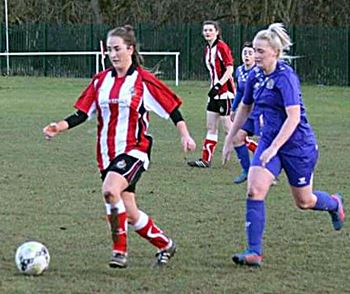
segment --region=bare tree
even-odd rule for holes
[[[98,0],[90,0],[90,4],[94,15],[95,16],[95,20],[94,23],[101,24],[103,23],[103,18],[101,12],[100,5]]]
[[[266,0],[189,0],[63,0],[15,0],[9,2],[9,23],[35,22],[54,23],[106,23],[113,25],[128,23],[134,24],[141,23],[151,23],[155,25],[174,23],[197,23],[207,19],[212,19],[235,24],[260,25],[278,21],[290,25],[306,25],[310,24],[326,26],[350,26],[350,0],[276,0],[272,1]]]

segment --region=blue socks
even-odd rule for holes
[[[329,195],[329,193],[322,191],[313,191],[313,194],[316,195],[317,199],[317,201],[315,205],[312,209],[314,210],[329,211],[333,211],[337,210],[338,206],[338,202]]]
[[[237,147],[234,147],[235,151],[240,162],[240,164],[243,170],[247,173],[248,173],[249,168],[250,164],[250,160],[249,153],[248,149],[245,144]]]
[[[248,249],[252,250],[258,254],[258,255],[262,255],[262,241],[265,225],[265,202],[262,200],[252,200],[248,198],[246,202],[246,232],[248,244]]]
[[[252,200],[248,198],[246,201],[246,232],[248,245],[248,249],[249,249],[255,252],[259,255],[262,255],[262,241],[264,232],[265,224],[265,201],[261,200]],[[336,211],[338,208],[338,202],[331,197],[329,193],[322,191],[315,191],[312,193],[317,196],[317,201],[313,210],[332,211]]]

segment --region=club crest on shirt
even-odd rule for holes
[[[119,169],[124,169],[126,166],[127,165],[125,160],[123,159],[121,160],[116,163],[116,167]]]
[[[274,83],[275,83],[273,79],[269,79],[266,84],[266,88],[269,89],[273,89],[274,85]]]

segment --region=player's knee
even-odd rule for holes
[[[107,189],[109,188],[103,190],[103,195],[106,203],[115,203],[117,199],[116,195],[110,190],[112,189]]]
[[[248,198],[256,200],[264,200],[269,190],[269,186],[262,181],[257,181],[253,179],[249,179],[248,182],[247,194]]]
[[[297,200],[296,201],[296,205],[298,208],[303,210],[312,208],[312,206],[309,200],[308,202],[306,199],[299,199]]]
[[[248,190],[247,197],[250,199],[255,199],[260,198],[263,194],[263,190],[256,186],[251,186],[253,187],[249,187]]]

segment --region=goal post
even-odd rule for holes
[[[59,52],[10,52],[0,53],[0,57],[5,57],[8,59],[13,56],[14,57],[43,56],[41,57],[48,56],[90,56],[94,57],[95,61],[95,69],[96,73],[100,71],[100,67],[103,63],[102,64],[103,53],[100,51],[63,51]],[[179,84],[179,60],[180,52],[144,52],[142,51],[138,53],[143,56],[172,56],[175,60],[175,85],[178,86]],[[7,63],[7,72],[10,73],[10,65],[11,64]]]

